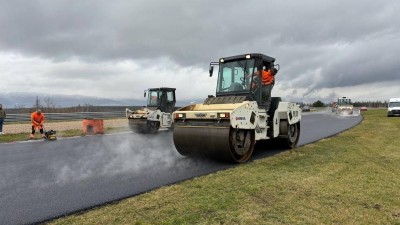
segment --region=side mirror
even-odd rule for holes
[[[144,93],[144,97],[146,97],[146,93],[147,91],[145,89]]]
[[[275,68],[276,68],[278,72],[280,69],[280,65],[279,64],[275,64],[274,67]]]
[[[214,67],[212,66],[211,65],[209,71],[210,77],[212,77]]]

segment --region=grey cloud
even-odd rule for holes
[[[207,68],[210,61],[214,61],[220,57],[250,52],[259,52],[275,57],[282,68],[279,79],[292,88],[308,88],[312,90],[356,85],[382,81],[399,80],[397,72],[400,69],[396,60],[396,55],[400,49],[399,27],[400,17],[396,15],[400,8],[400,2],[396,1],[318,1],[314,0],[298,1],[196,1],[184,2],[175,0],[171,1],[84,1],[75,2],[67,1],[8,1],[2,0],[0,11],[0,26],[2,30],[0,41],[0,51],[9,51],[46,58],[56,61],[67,61],[73,58],[95,63],[104,61],[141,60],[156,64],[160,58],[168,58],[183,67],[196,67]],[[86,72],[66,70],[66,73],[84,74]],[[100,72],[92,69],[87,74]]]

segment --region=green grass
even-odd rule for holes
[[[400,224],[400,118],[387,118],[385,109],[363,112],[365,119],[360,125],[336,136],[305,146],[270,157],[243,164],[233,168],[165,187],[131,198],[103,206],[81,214],[73,215],[50,222],[50,224]]]

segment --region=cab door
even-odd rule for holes
[[[162,117],[161,124],[162,127],[170,127],[172,123],[172,117],[171,115],[173,114],[169,113],[162,113]]]
[[[175,101],[175,91],[173,90],[169,90],[167,91],[166,92],[166,103],[165,112],[172,113],[174,111],[176,99]]]

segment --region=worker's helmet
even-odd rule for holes
[[[39,109],[38,109],[35,111],[39,114],[41,114],[41,110]]]

